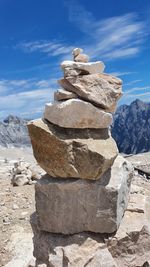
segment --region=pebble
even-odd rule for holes
[[[12,207],[13,210],[15,210],[19,209],[19,206],[18,205],[14,203]]]

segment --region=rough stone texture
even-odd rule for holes
[[[74,48],[72,52],[73,56],[77,56],[83,52],[83,49],[81,48]]]
[[[147,181],[145,181],[137,176],[133,179],[133,183],[131,189],[130,201],[120,226],[116,234],[111,238],[110,237],[107,244],[108,248],[118,265],[117,266],[131,267],[140,266],[149,266],[147,265],[143,265],[146,261],[150,263],[150,183]],[[137,182],[139,185],[138,187]]]
[[[145,174],[149,179],[150,177],[150,152],[146,152],[148,153],[143,153],[135,155],[129,156],[128,159],[133,165],[135,169],[139,171],[139,173]]]
[[[64,71],[64,75],[65,73],[66,68],[67,70],[67,76],[71,76],[73,75],[69,75],[68,71],[70,70],[68,69],[73,70],[79,70],[83,71],[81,73],[89,74],[102,73],[104,70],[105,66],[103,62],[101,61],[85,63],[81,62],[68,61],[64,61],[61,63],[61,67]]]
[[[34,234],[34,255],[37,261],[37,266],[45,266],[39,264],[45,264],[46,267],[52,266],[55,267],[69,266],[70,267],[115,267],[117,266],[111,255],[108,250],[101,237],[91,236],[86,233],[82,233],[73,235],[63,236],[65,235],[47,233],[39,230],[36,225],[32,223]]]
[[[75,62],[80,62],[87,63],[89,60],[89,56],[85,54],[80,54],[74,57],[74,59]]]
[[[77,179],[78,180],[70,179],[55,179],[48,176],[43,177],[40,183],[36,184],[35,190],[36,208],[38,219],[38,224],[40,229],[48,232],[68,234],[78,233],[84,231],[89,231],[99,233],[111,233],[116,231],[122,219],[123,214],[127,206],[129,190],[132,176],[132,165],[119,155],[114,162],[113,166],[97,181],[93,181]]]
[[[74,178],[91,179],[95,180],[100,178],[103,173],[110,168],[114,161],[118,153],[117,147],[115,141],[110,137],[107,129],[73,129],[61,128],[45,121],[40,119],[32,121],[28,125],[29,132],[33,148],[34,155],[37,161],[42,168],[50,175],[54,177],[61,177],[63,178],[70,177]]]
[[[96,105],[104,109],[109,112],[114,112],[116,109],[117,102],[122,95],[122,82],[121,80],[110,75],[100,73],[100,74],[85,75],[81,76],[73,77],[66,77],[65,79],[61,79],[58,81],[61,86],[65,89],[72,92],[76,93],[79,97]]]
[[[106,128],[110,126],[112,122],[112,115],[109,113],[107,113],[101,109],[98,108],[87,102],[77,99],[71,99],[60,103],[59,102],[46,104],[44,114],[44,118],[48,120],[50,122],[61,127],[70,128],[76,128],[80,129],[85,128]]]
[[[69,100],[67,99],[77,98],[77,95],[76,94],[63,89],[59,89],[55,92],[54,93],[54,100],[56,101]]]

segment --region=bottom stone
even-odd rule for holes
[[[41,182],[36,184],[35,191],[36,207],[38,222],[39,229],[49,232],[56,233],[71,234],[85,231],[89,231],[97,233],[111,233],[117,230],[122,218],[128,202],[128,197],[132,175],[132,165],[119,155],[115,160],[113,166],[102,176],[100,180],[95,181],[78,179],[65,179],[51,178],[47,175],[41,179]]]
[[[34,247],[34,255],[36,259],[36,267],[78,267],[117,267],[117,266],[114,260],[103,241],[102,237],[96,237],[87,233],[82,233],[69,236],[65,236],[60,234],[54,234],[41,231],[37,229],[36,224],[33,228],[34,234],[34,239],[33,237]]]

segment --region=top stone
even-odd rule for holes
[[[72,54],[75,58],[77,56],[83,52],[83,49],[81,48],[75,48],[74,50],[73,48]]]
[[[85,54],[82,54],[83,50],[84,49],[79,48],[75,48],[72,52],[74,61],[76,62],[80,62],[87,63],[89,60],[89,56]]]

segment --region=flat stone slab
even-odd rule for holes
[[[114,112],[116,109],[117,102],[120,98],[122,95],[122,82],[121,80],[117,78],[107,74],[100,73],[98,74],[84,75],[73,77],[67,77],[63,79],[58,80],[59,84],[66,90],[70,91],[76,94],[82,99],[92,103],[108,112]]]
[[[95,180],[100,178],[102,174],[110,168],[118,154],[118,150],[116,144],[114,140],[110,135],[108,129],[71,129],[59,127],[44,120],[39,119],[33,121],[28,124],[29,134],[30,134],[33,151],[35,157],[38,163],[47,173],[53,177],[59,177],[66,178],[68,177],[86,179],[91,179]]]
[[[108,128],[112,123],[112,114],[108,113],[103,110],[98,108],[87,102],[77,99],[71,99],[60,103],[54,102],[56,103],[50,103],[46,104],[44,114],[44,118],[48,120],[50,122],[61,127],[70,128],[76,128],[80,129],[85,128]]]
[[[103,62],[102,61],[92,62],[83,63],[83,62],[66,61],[63,61],[61,64],[61,68],[62,68],[64,72],[64,76],[72,76],[73,72],[73,70],[78,72],[75,75],[75,71],[73,76],[76,76],[80,74],[89,74],[102,73],[104,70],[105,66]]]
[[[132,175],[133,166],[119,155],[114,162],[113,166],[102,176],[100,180],[94,181],[76,179],[78,180],[70,179],[65,180],[63,179],[56,179],[46,176],[42,178],[40,183],[36,184],[35,189],[36,209],[39,229],[49,232],[56,233],[70,234],[88,231],[98,233],[112,233],[117,230],[119,226],[128,203],[128,197]]]
[[[54,100],[57,101],[61,101],[71,99],[79,97],[76,95],[76,94],[63,89],[59,89],[55,92],[54,93]]]

